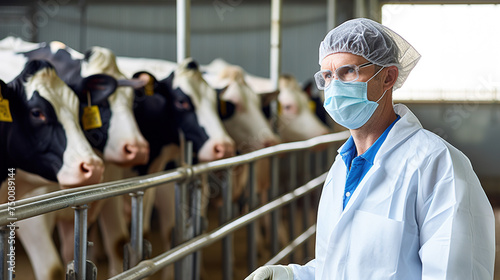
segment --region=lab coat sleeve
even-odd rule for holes
[[[493,279],[493,273],[495,250],[494,229],[495,229],[493,212],[490,204],[476,176],[468,159],[460,152],[452,147],[447,147],[452,150],[445,149],[425,162],[426,166],[422,168],[418,175],[419,181],[419,200],[416,205],[419,213],[417,217],[420,229],[420,247],[419,254],[422,264],[422,279],[469,279],[474,280]]]
[[[315,278],[315,263],[316,263],[315,259],[313,259],[306,264],[304,265],[292,264],[288,265],[292,268],[294,276],[294,280],[314,280]]]

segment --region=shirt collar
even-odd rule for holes
[[[375,143],[370,146],[368,150],[363,153],[360,157],[364,159],[372,165],[376,154],[385,140],[389,132],[397,121],[401,118],[398,114],[396,120],[388,127],[386,129],[381,136],[377,139]],[[349,167],[352,161],[357,155],[356,146],[351,135],[346,142],[342,147],[340,151],[340,156],[341,154],[343,160],[347,167]]]

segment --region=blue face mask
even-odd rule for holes
[[[380,72],[384,68],[382,68],[366,82],[356,82],[344,83],[338,80],[333,80],[330,84],[324,91],[325,96],[324,107],[327,112],[335,122],[349,129],[357,129],[364,125],[371,117],[378,106],[378,102],[383,98],[387,90],[383,94],[376,102],[367,100],[367,83]]]

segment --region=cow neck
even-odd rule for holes
[[[26,95],[23,84],[26,80],[24,79],[25,75],[24,74],[25,70],[23,70],[15,79],[8,83],[7,88],[10,88],[10,92],[14,94],[18,94],[23,95],[15,98],[6,98],[6,93],[2,96],[10,101],[11,113],[14,114],[12,123],[4,122],[0,122],[0,183],[4,181],[7,177],[8,172],[7,168],[16,168],[13,160],[9,154],[8,144],[10,135],[13,129],[15,118],[15,113],[12,109],[13,105],[15,107],[20,105],[15,100],[26,100]]]
[[[140,130],[142,134],[149,143],[150,150],[148,166],[155,159],[160,155],[162,149],[166,146],[172,144],[179,145],[179,138],[177,128],[174,124],[174,120],[172,114],[172,110],[168,108],[167,101],[165,102],[165,106],[156,107],[153,105],[158,105],[162,102],[157,98],[166,98],[155,93],[156,96],[146,97],[150,100],[142,100],[136,103],[134,110],[135,116]],[[155,100],[160,102],[154,102]]]

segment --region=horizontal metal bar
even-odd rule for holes
[[[304,185],[284,195],[229,223],[218,228],[213,231],[199,236],[149,260],[142,261],[136,266],[124,272],[109,279],[110,280],[126,280],[141,279],[155,273],[164,267],[217,241],[229,234],[247,225],[253,221],[263,216],[276,209],[280,208],[289,203],[307,194],[323,184],[328,173],[325,173],[310,181]]]
[[[310,227],[303,233],[300,235],[295,239],[288,245],[274,256],[271,260],[270,260],[264,265],[273,265],[278,263],[278,262],[286,257],[295,250],[295,248],[301,245],[302,244],[314,234],[315,234],[316,230],[316,224],[315,224]]]
[[[184,173],[188,171],[183,168],[179,168],[177,169],[170,170],[167,172],[160,172],[137,177],[119,180],[74,188],[60,190],[27,198],[16,200],[16,207],[22,205],[31,203],[46,199],[80,193],[86,191],[91,191],[100,188],[105,188],[113,191],[115,187],[133,186],[135,184],[142,184],[138,187],[129,190],[132,190],[124,193],[134,193],[138,191],[141,191],[149,187],[169,182],[181,180],[187,177]],[[0,212],[8,208],[8,205],[5,203],[0,205]]]
[[[233,157],[226,159],[179,168],[169,172],[162,172],[129,179],[83,187],[72,189],[56,191],[46,195],[23,199],[16,201],[16,218],[20,220],[73,206],[88,204],[94,201],[144,190],[157,185],[169,182],[184,180],[188,180],[196,176],[208,172],[228,168],[236,165],[248,163],[256,160],[283,153],[313,148],[322,145],[347,139],[350,134],[348,130],[343,132],[333,133],[312,138],[308,140],[281,144],[256,151],[243,155]],[[9,212],[6,203],[0,206],[0,226],[8,224]]]
[[[20,220],[58,210],[90,203],[99,200],[130,193],[140,191],[159,184],[170,182],[182,179],[187,176],[183,174],[186,170],[176,170],[176,171],[154,176],[141,176],[134,180],[126,180],[109,183],[95,185],[91,188],[87,187],[80,189],[56,191],[51,195],[41,199],[35,197],[16,201],[15,212],[17,220]],[[5,225],[9,223],[9,213],[8,208],[4,207],[0,212],[0,225]]]

